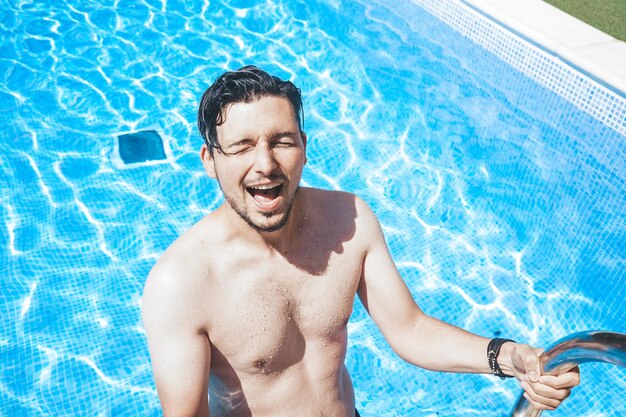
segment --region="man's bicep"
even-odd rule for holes
[[[210,366],[210,344],[207,336],[196,328],[193,313],[180,297],[178,289],[166,288],[156,279],[149,279],[145,289],[142,304],[142,316],[147,336],[153,372],[159,396],[165,417],[171,416],[208,417],[208,381]]]
[[[368,208],[364,215],[367,234],[369,241],[369,245],[364,258],[362,274],[358,289],[358,294],[363,304],[384,335],[388,338],[405,326],[411,326],[418,315],[422,314],[405,283],[401,277],[390,254],[380,225],[373,213]]]
[[[208,417],[208,383],[210,356],[210,350],[208,340],[204,336],[196,335],[192,338],[172,336],[172,340],[156,339],[151,342],[149,336],[150,352],[154,376],[163,412],[165,417],[173,416]]]

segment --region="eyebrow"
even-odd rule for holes
[[[289,130],[285,131],[275,132],[270,135],[270,140],[275,139],[279,137],[284,137],[286,136],[291,138],[294,139],[298,136],[298,132]]]
[[[298,132],[289,130],[285,131],[274,132],[269,135],[269,140],[274,140],[281,137],[289,137],[294,140],[298,137]],[[225,146],[224,149],[228,149],[239,146],[249,144],[255,141],[249,138],[244,138],[239,140]]]

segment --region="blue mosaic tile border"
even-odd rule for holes
[[[541,85],[551,90],[611,128],[626,136],[626,98],[604,86],[560,59],[512,32],[468,6],[458,1],[422,0],[412,0],[419,6],[463,35],[494,54]]]

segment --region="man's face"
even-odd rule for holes
[[[242,102],[232,104],[226,107],[224,123],[217,127],[217,135],[222,151],[215,149],[212,156],[204,146],[202,152],[203,161],[209,175],[217,179],[227,201],[234,211],[252,227],[259,231],[268,232],[278,230],[286,224],[306,160],[305,150],[306,136],[300,131],[292,105],[286,97],[267,96],[248,103]]]

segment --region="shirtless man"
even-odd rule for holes
[[[425,315],[416,304],[391,259],[377,218],[363,201],[349,193],[298,187],[306,157],[306,135],[301,129],[301,92],[293,85],[250,66],[239,70],[223,74],[204,94],[199,111],[199,129],[205,141],[200,153],[207,174],[217,180],[226,200],[219,208],[195,224],[168,248],[149,275],[144,291],[142,312],[159,396],[165,417],[206,416],[314,416],[355,417],[354,393],[351,380],[344,363],[347,345],[347,326],[356,293],[394,351],[407,362],[429,369],[450,372],[491,373],[486,352],[490,341]],[[539,375],[538,349],[508,341],[502,345],[496,362],[503,373],[518,378],[534,408],[555,409],[580,380],[576,371],[557,376]]]

